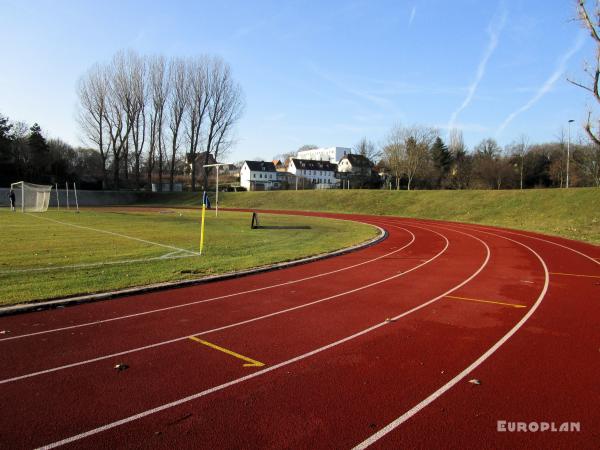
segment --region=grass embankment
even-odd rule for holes
[[[390,191],[372,190],[292,191],[220,193],[220,207],[243,208],[297,210],[388,215],[465,222],[499,226],[538,232],[600,244],[600,188],[577,188],[573,189],[558,189],[487,191]],[[198,194],[183,193],[179,194],[164,194],[153,197],[152,202],[182,205],[196,205],[200,202]]]
[[[200,228],[199,223],[200,210],[140,211],[122,209],[101,211],[84,210],[80,213],[51,211],[41,214],[11,213],[3,208],[0,212],[0,227],[3,231],[3,241],[0,251],[0,305],[19,303],[163,282],[188,279],[297,259],[350,246],[367,240],[377,235],[377,230],[369,226],[351,222],[296,216],[261,215],[261,225],[288,227],[310,227],[298,229],[250,229],[250,213],[221,212],[216,219],[213,211],[208,211],[206,218],[206,235],[203,256],[196,256],[184,250],[198,252]],[[142,242],[121,236],[103,233],[99,229],[153,242]]]

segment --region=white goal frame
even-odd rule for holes
[[[41,185],[30,183],[24,181],[20,181],[11,184],[11,189],[14,190],[20,187],[21,195],[21,212],[31,211],[32,212],[43,212],[47,211],[49,204],[52,185]],[[36,192],[35,207],[26,207],[25,188],[33,189]]]

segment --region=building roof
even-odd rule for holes
[[[292,158],[292,162],[297,169],[307,170],[337,171],[337,165],[328,161],[311,160]]]
[[[275,166],[273,162],[257,161],[247,161],[249,160],[245,161],[251,171],[270,172],[276,172],[276,170]]]
[[[226,165],[222,166],[222,169],[230,171],[235,171],[240,169],[234,164],[224,164]]]
[[[202,166],[205,162],[206,154],[206,152],[201,152],[196,154],[195,158],[195,162],[200,165]],[[206,164],[216,164],[217,162],[213,155],[209,153],[208,158],[208,163]],[[186,152],[186,158],[188,162],[192,162],[190,160],[190,154]]]
[[[373,167],[373,163],[366,157],[362,155],[358,154],[348,154],[341,158],[342,159],[348,159],[348,160],[353,167],[360,167],[369,168]]]

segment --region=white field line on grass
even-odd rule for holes
[[[99,262],[97,263],[84,263],[78,264],[57,266],[23,269],[17,269],[6,271],[0,271],[0,275],[19,273],[38,272],[52,271],[66,269],[72,269],[89,268],[113,265],[120,265],[143,262],[168,260],[194,257],[199,255],[188,254],[182,255],[175,255],[177,254],[182,252],[179,251],[175,252],[171,252],[161,256],[144,258],[123,260]],[[173,255],[175,256],[166,256],[168,255]]]
[[[174,401],[156,407],[122,419],[46,445],[40,448],[49,449],[61,446],[143,418],[197,399],[260,376],[310,357],[340,345],[378,329],[428,306],[465,285],[478,275],[488,264],[491,252],[489,246],[479,238],[459,231],[451,230],[455,232],[469,236],[482,243],[486,250],[486,256],[483,262],[475,272],[461,282],[450,289],[434,298],[395,316],[388,320],[376,324],[351,335],[311,351],[253,373]],[[379,284],[402,275],[402,273],[355,290],[356,291],[370,287],[375,284]],[[447,243],[446,250],[450,242],[442,235]],[[418,266],[410,270],[415,270]],[[440,233],[430,230],[434,233]],[[433,258],[438,257],[441,253]]]
[[[61,221],[54,219],[49,218],[36,215],[35,214],[27,213],[29,215],[38,219],[45,220],[68,226],[76,228],[88,230],[119,237],[139,242],[161,247],[166,248],[180,252],[185,252],[197,256],[201,254],[191,250],[184,249],[170,245],[160,243],[126,235],[124,234],[95,228]]]
[[[124,355],[186,340],[190,338],[208,334],[240,326],[284,314],[337,298],[375,286],[400,277],[417,269],[433,261],[446,252],[449,246],[449,240],[443,235],[434,231],[445,240],[445,244],[444,248],[431,258],[420,264],[402,272],[358,288],[346,291],[306,303],[249,319],[212,329],[200,331],[176,338],[159,342],[152,344],[94,358],[22,375],[6,379],[0,380],[0,384],[4,384],[20,380],[58,371],[104,360]],[[457,233],[466,234],[458,231]]]
[[[182,252],[180,251],[174,251],[165,254],[158,258],[161,259],[169,259]]]
[[[501,235],[494,233],[478,230],[480,232],[502,238],[513,242],[525,248],[535,255],[541,264],[545,275],[544,285],[535,303],[514,327],[512,328],[490,348],[471,364],[444,385],[396,419],[374,434],[353,448],[353,450],[361,450],[370,446],[402,424],[433,402],[463,379],[470,373],[478,367],[494,353],[518,331],[537,310],[546,294],[549,284],[549,272],[546,264],[543,258],[535,251],[530,247],[523,243]]]
[[[233,297],[254,293],[289,285],[327,276],[368,264],[390,256],[403,250],[413,244],[416,238],[414,234],[407,229],[393,225],[393,226],[406,232],[411,236],[411,240],[403,246],[397,249],[372,259],[331,271],[311,276],[285,282],[248,290],[185,303],[131,314],[74,325],[19,335],[12,336],[0,339],[0,342],[19,339],[78,328],[90,326],[147,315],[174,309],[182,308],[204,303],[212,302]]]

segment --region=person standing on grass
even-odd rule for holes
[[[210,209],[211,208],[210,203],[209,197],[207,192],[205,190],[203,193],[203,203],[206,207],[206,209]]]
[[[16,200],[16,196],[14,190],[11,188],[8,195],[9,197],[11,209],[11,211],[15,212],[16,210],[15,206]]]

